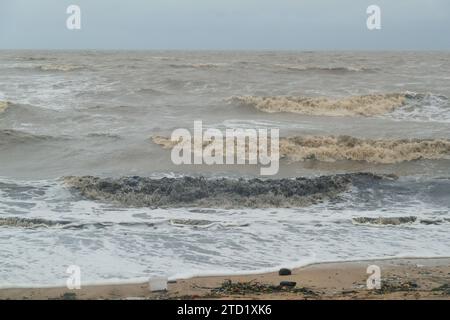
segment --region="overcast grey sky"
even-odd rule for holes
[[[324,50],[337,49],[347,50],[358,49],[435,50],[450,49],[450,0],[216,0],[0,0],[0,49],[34,48],[45,49],[250,49]],[[66,29],[66,8],[71,4],[80,5],[82,12],[82,30],[70,31]],[[366,8],[372,4],[380,5],[382,12],[382,30],[369,31],[366,26]]]

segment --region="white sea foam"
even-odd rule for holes
[[[167,276],[172,279],[191,277],[197,275],[223,275],[257,273],[276,270],[280,267],[296,267],[317,262],[338,261],[393,257],[439,257],[450,256],[448,224],[426,225],[418,223],[375,228],[369,225],[354,225],[351,220],[356,217],[400,217],[410,215],[412,204],[419,219],[438,219],[448,215],[448,208],[414,200],[393,206],[386,212],[384,207],[365,209],[363,202],[359,208],[357,202],[322,203],[305,209],[252,209],[238,210],[189,208],[167,209],[126,209],[116,206],[84,200],[69,192],[56,181],[23,182],[17,185],[17,181],[2,179],[0,186],[0,210],[3,217],[18,217],[30,219],[62,220],[94,225],[99,222],[107,223],[107,227],[98,227],[67,229],[58,226],[47,228],[0,227],[1,258],[9,261],[0,267],[0,278],[9,280],[0,282],[1,287],[32,286],[51,286],[64,285],[66,277],[65,270],[69,264],[78,264],[82,271],[82,284],[143,282],[151,276]],[[26,261],[33,261],[32,268],[28,268]],[[352,192],[347,195],[348,199],[354,199]],[[31,244],[35,250],[28,250]]]
[[[411,98],[405,106],[396,109],[392,112],[385,115],[385,116],[398,121],[409,121],[432,122],[437,122],[450,123],[450,106],[448,97],[441,95],[431,94],[433,93],[420,94],[412,92],[408,92],[408,94]]]

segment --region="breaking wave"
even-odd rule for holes
[[[172,219],[168,221],[172,226],[181,227],[190,227],[196,229],[207,229],[216,227],[221,228],[245,227],[249,226],[249,223],[229,223],[217,221],[202,220],[192,219]]]
[[[340,74],[352,73],[367,72],[376,72],[378,69],[364,67],[352,66],[348,67],[344,66],[319,66],[297,65],[282,64],[278,64],[274,66],[290,71],[297,72],[317,72],[321,73]]]
[[[54,221],[43,219],[32,219],[13,217],[8,217],[6,218],[0,218],[0,227],[10,227],[33,228],[38,228],[43,227],[47,228],[52,227],[62,226],[70,224],[70,222],[64,221]]]
[[[162,220],[158,222],[86,222],[82,223],[65,220],[52,220],[37,218],[5,217],[6,218],[0,217],[0,228],[12,228],[35,229],[48,228],[72,230],[89,229],[101,229],[114,227],[135,228],[155,228],[163,225],[167,225],[175,227],[186,227],[194,229],[208,229],[217,228],[221,229],[226,228],[239,228],[249,226],[249,223],[234,223],[222,221],[215,221],[191,219],[174,219]]]
[[[213,149],[206,152],[213,154],[213,155],[217,156],[226,156],[227,152],[227,147],[230,142],[227,142],[224,137],[223,143],[220,148],[212,145],[215,140],[213,139],[204,139],[201,146],[194,145],[194,141],[191,141],[191,152],[193,153],[198,151],[201,152],[205,152],[207,147],[211,147]],[[172,141],[172,139],[167,137],[157,135],[151,137],[152,142],[160,146],[164,149],[170,149],[179,143],[184,143],[182,140],[178,141]],[[248,139],[243,142],[243,147],[246,153],[240,152],[238,144],[237,139],[233,139],[234,147],[233,151],[239,160],[249,161],[250,151],[251,151]],[[256,149],[255,151],[258,156],[260,151]],[[238,132],[235,136],[239,136]],[[245,134],[241,136],[245,138]]]
[[[174,147],[179,142],[175,141],[172,141],[171,138],[157,135],[156,136],[152,136],[151,139],[153,142],[154,143],[160,146],[164,149],[170,149]]]
[[[0,129],[0,146],[5,145],[11,144],[12,145],[19,144],[34,143],[39,142],[56,139],[57,138],[51,137],[53,136],[39,135],[11,129]]]
[[[407,94],[408,101],[406,105],[393,111],[387,115],[395,120],[431,121],[438,122],[450,122],[450,106],[448,97],[429,93],[424,94],[409,92]]]
[[[405,93],[375,94],[348,97],[342,98],[279,96],[237,96],[226,99],[230,103],[235,103],[241,106],[251,107],[264,112],[271,113],[285,112],[316,116],[378,116],[392,113],[392,117],[403,119],[428,119],[436,120],[445,112],[445,119],[449,118],[448,113],[448,98],[442,95],[426,94],[422,94],[411,92]]]
[[[67,177],[63,180],[69,188],[92,200],[110,201],[133,207],[198,207],[209,208],[213,207],[226,208],[247,208],[300,207],[320,202],[335,197],[339,194],[346,191],[354,184],[378,179],[382,179],[386,177],[367,173],[356,173],[310,178],[278,179],[269,180],[253,179],[232,179],[228,178],[212,179],[201,177],[188,177],[155,179],[142,177],[102,178],[89,176],[79,177]]]
[[[332,162],[341,160],[364,161],[371,163],[389,164],[424,159],[430,160],[445,159],[450,159],[450,140],[444,139],[389,139],[383,140],[363,139],[347,136],[307,136],[303,137],[297,136],[298,137],[280,138],[280,157],[285,158],[291,161],[298,161],[315,160],[327,162]]]
[[[151,88],[142,88],[137,90],[136,89],[136,93],[146,95],[166,95],[169,94],[163,91]]]
[[[104,138],[106,139],[119,140],[123,138],[120,135],[106,132],[93,132],[95,133],[90,133],[85,136],[88,138]]]
[[[51,72],[69,72],[84,69],[84,67],[75,65],[63,64],[48,64],[44,65],[40,65],[35,68],[40,71]]]
[[[4,112],[10,107],[10,103],[7,101],[0,101],[0,114]]]
[[[14,227],[30,229],[41,228],[49,228],[72,229],[97,228],[103,228],[112,227],[116,225],[120,226],[129,227],[153,227],[156,225],[153,223],[137,222],[121,222],[117,223],[109,222],[102,222],[80,223],[64,220],[58,221],[36,218],[29,218],[9,217],[4,218],[0,218],[0,227]]]
[[[218,68],[224,66],[224,64],[218,63],[194,63],[190,64],[170,64],[169,66],[172,68],[181,69],[185,68],[196,69],[205,69]]]
[[[332,162],[345,160],[354,161],[364,161],[369,163],[386,164],[390,164],[418,160],[433,160],[450,159],[450,139],[371,139],[357,138],[349,136],[293,136],[295,137],[280,138],[279,145],[280,158],[293,162],[313,160],[325,162]],[[172,149],[178,142],[162,136],[153,136],[152,141],[156,144],[160,145],[163,149]],[[203,148],[209,145],[212,141],[204,141]]]
[[[357,217],[352,219],[353,224],[362,225],[388,226],[406,225],[410,224],[417,223],[425,225],[438,225],[443,223],[450,222],[450,219],[436,219],[432,220],[428,219],[420,219],[415,216],[409,216],[405,217],[375,217],[377,218],[369,217]]]
[[[18,61],[42,61],[55,60],[55,58],[39,56],[24,56],[20,57],[17,57],[13,60]]]
[[[249,96],[233,97],[227,100],[241,105],[255,108],[261,111],[270,113],[283,112],[288,112],[316,116],[372,116],[384,114],[402,106],[406,104],[406,95],[398,93],[390,94],[375,94],[335,99],[320,97],[297,97],[279,96],[267,97]]]

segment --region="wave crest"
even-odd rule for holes
[[[111,227],[115,226],[130,227],[154,227],[156,224],[149,222],[120,222],[116,223],[112,222],[91,222],[81,223],[65,220],[61,220],[59,221],[35,218],[7,217],[5,218],[0,218],[0,227],[10,227],[31,229],[40,228],[54,228],[74,230],[80,229],[91,228],[95,228],[99,229]]]
[[[303,137],[297,136],[298,137],[280,138],[280,156],[292,161],[319,160],[317,161],[332,162],[341,160],[364,161],[372,163],[389,164],[424,159],[433,160],[450,158],[450,140],[442,139],[393,139],[385,140],[363,139],[347,136],[307,136]]]
[[[41,71],[50,72],[54,71],[59,72],[66,72],[75,71],[83,69],[83,67],[81,66],[65,64],[48,64],[44,65],[40,65],[35,68]]]
[[[186,68],[191,69],[207,69],[218,68],[224,66],[224,64],[218,63],[194,63],[190,64],[170,64],[169,66],[173,68],[180,69]]]
[[[0,218],[0,227],[10,227],[33,228],[38,228],[42,227],[47,228],[51,227],[62,226],[70,223],[71,222],[57,221],[53,221],[42,219],[36,219],[38,218],[30,219],[14,217],[8,217],[6,218]]]
[[[179,143],[176,141],[172,141],[170,137],[166,137],[157,135],[151,137],[152,142],[160,146],[164,149],[170,149]]]
[[[4,112],[9,108],[10,104],[8,101],[0,101],[0,114]]]
[[[392,226],[405,225],[412,224],[417,222],[424,225],[438,225],[443,223],[450,222],[450,219],[437,219],[433,220],[425,219],[420,219],[415,216],[408,216],[404,217],[357,217],[352,219],[353,224],[360,225],[388,226]]]
[[[377,69],[355,66],[325,66],[303,65],[276,64],[276,67],[282,68],[289,71],[300,72],[318,72],[336,74],[356,73],[361,72],[376,72]]]
[[[364,161],[369,163],[386,164],[391,164],[419,160],[431,160],[450,159],[450,140],[446,139],[367,139],[348,136],[297,136],[279,139],[279,147],[280,157],[292,162],[313,160],[325,162],[331,162],[347,160],[350,161]],[[179,143],[163,136],[153,136],[151,141],[165,149],[170,149]],[[203,141],[203,150],[212,141]],[[245,144],[246,150],[248,152],[248,143]]]
[[[354,183],[360,183],[366,180],[383,179],[384,177],[367,173],[358,173],[356,174],[345,174],[312,178],[274,179],[263,180],[259,179],[232,179],[228,178],[212,179],[201,177],[188,177],[155,179],[142,177],[102,178],[89,176],[79,177],[67,177],[63,180],[69,188],[92,200],[109,201],[116,202],[126,206],[139,207],[202,207],[237,208],[241,207],[254,208],[287,207],[300,207],[313,204],[334,197],[345,191]]]
[[[254,96],[237,96],[229,98],[228,102],[237,103],[243,106],[252,107],[264,112],[271,113],[286,112],[317,116],[372,116],[384,114],[402,106],[406,104],[406,94],[393,93],[391,94],[376,94],[357,96],[335,99],[323,97],[305,97],[283,96],[270,96],[266,97]]]
[[[11,145],[31,143],[46,141],[54,138],[50,136],[38,135],[21,131],[9,129],[2,129],[0,132],[0,146],[5,145],[11,144]]]

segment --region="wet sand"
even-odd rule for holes
[[[4,289],[0,290],[0,299],[31,299],[35,300],[60,299],[189,299],[273,299],[292,300],[317,299],[450,299],[450,258],[437,258],[435,259],[398,259],[329,263],[316,264],[292,270],[292,275],[281,276],[277,273],[270,273],[255,275],[203,277],[181,280],[168,284],[168,290],[164,292],[150,292],[147,283],[114,285],[86,286],[79,290],[69,290],[65,288],[28,288]],[[381,289],[368,290],[366,283],[369,276],[366,272],[369,265],[378,265],[381,270]],[[280,281],[297,282],[295,287],[280,287]]]

